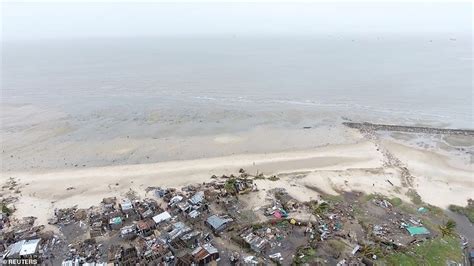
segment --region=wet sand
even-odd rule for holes
[[[445,208],[450,204],[465,205],[474,187],[472,157],[474,149],[472,136],[444,136],[440,134],[377,132],[375,139],[341,123],[345,120],[338,112],[281,106],[277,113],[274,106],[246,110],[211,107],[192,112],[185,108],[135,113],[127,109],[106,109],[72,114],[53,108],[40,108],[33,105],[2,105],[2,153],[0,182],[4,183],[12,177],[21,185],[15,216],[37,216],[39,224],[44,224],[56,208],[69,207],[75,205],[85,208],[96,204],[104,197],[124,194],[131,189],[143,196],[147,187],[176,187],[210,180],[210,176],[235,173],[242,167],[249,173],[263,173],[281,177],[278,181],[256,180],[264,198],[265,190],[277,187],[284,188],[295,198],[303,201],[320,196],[317,191],[333,194],[353,190],[399,197],[408,201],[407,190],[416,189],[423,200],[431,204]],[[403,167],[413,176],[413,181],[406,183]],[[388,153],[399,161],[399,165],[392,165]],[[257,206],[261,203],[257,196],[250,204]],[[9,191],[2,191],[5,198]]]

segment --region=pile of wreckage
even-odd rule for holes
[[[270,217],[274,219],[284,219],[288,217],[290,213],[300,211],[306,212],[308,210],[304,208],[303,209],[304,205],[299,202],[288,194],[285,189],[278,188],[268,191],[268,196],[267,200],[271,201],[271,204],[262,207],[264,211],[264,215]]]
[[[51,231],[45,231],[43,226],[34,226],[35,217],[24,217],[22,221],[18,221],[13,225],[7,228],[3,228],[1,232],[0,247],[0,251],[4,260],[13,259],[33,259],[38,263],[48,262],[55,257],[55,253],[62,247],[63,241]]]
[[[421,239],[429,238],[431,235],[430,231],[424,226],[421,220],[413,216],[394,211],[392,205],[388,200],[381,198],[374,198],[371,202],[375,205],[385,210],[384,221],[386,222],[382,224],[372,224],[372,236],[378,241],[391,248],[401,248]],[[428,211],[425,207],[420,207],[417,212],[424,213]]]
[[[88,263],[94,263],[97,265],[101,265],[101,264],[105,265],[105,263],[101,263],[104,250],[102,249],[102,245],[97,243],[95,239],[87,239],[87,240],[79,242],[75,244],[71,244],[67,247],[69,248],[62,263],[63,266],[71,265],[82,265]]]
[[[138,263],[149,264],[158,264],[162,263],[182,265],[189,265],[188,263],[202,264],[219,259],[219,251],[211,244],[212,234],[219,234],[232,224],[233,219],[226,216],[211,214],[206,198],[213,194],[219,185],[214,184],[208,185],[206,190],[198,190],[201,186],[187,186],[181,190],[156,188],[154,194],[158,197],[158,201],[150,199],[139,200],[123,199],[119,200],[115,197],[103,198],[100,207],[92,207],[87,210],[79,209],[75,206],[71,208],[56,210],[54,219],[49,222],[62,228],[70,226],[76,226],[87,228],[85,239],[70,246],[62,265],[75,265],[83,263],[112,263],[129,265]],[[107,241],[115,244],[106,247]],[[204,225],[200,227],[196,225]]]
[[[233,239],[241,246],[253,251],[258,257],[262,257],[277,262],[282,262],[284,257],[290,257],[295,253],[298,246],[308,243],[309,239],[309,236],[306,232],[313,229],[311,223],[298,221],[292,218],[287,219],[274,219],[262,224],[253,224],[255,225],[245,227],[238,232],[238,238]]]
[[[241,195],[258,190],[254,180],[241,169],[239,178],[233,175],[212,178],[211,182],[185,186],[180,189],[155,187],[146,188],[153,198],[138,199],[127,195],[123,198],[109,197],[103,199],[99,206],[82,209],[75,207],[54,210],[54,216],[48,223],[58,227],[65,237],[61,238],[45,230],[43,226],[34,226],[34,217],[26,218],[24,222],[12,227],[7,213],[0,216],[2,230],[0,250],[4,258],[34,258],[46,263],[58,254],[62,265],[81,265],[86,264],[105,265],[111,263],[118,265],[203,265],[226,257],[234,265],[266,263],[270,261],[285,264],[294,259],[302,259],[310,255],[299,251],[300,246],[323,251],[335,242],[344,243],[346,249],[337,257],[341,265],[361,262],[359,255],[367,244],[382,246],[389,250],[412,244],[417,239],[430,237],[431,233],[415,216],[398,212],[387,199],[377,197],[364,204],[364,210],[380,214],[381,218],[362,225],[355,216],[354,204],[347,201],[327,200],[300,202],[293,198],[283,189],[274,189],[267,191],[269,205],[260,208],[259,221],[241,219],[246,202]],[[223,241],[246,248],[244,253],[233,250],[229,252]],[[331,257],[332,253],[328,252],[321,257]],[[419,208],[420,213],[428,210]]]

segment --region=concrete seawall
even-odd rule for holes
[[[393,131],[415,133],[442,134],[457,135],[474,136],[474,130],[464,129],[435,128],[428,127],[408,126],[395,125],[381,124],[363,123],[349,122],[344,122],[343,124],[348,127],[357,129],[361,130],[384,131]]]

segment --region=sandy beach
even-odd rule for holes
[[[98,40],[92,43],[81,41],[42,42],[20,46],[7,45],[4,86],[0,108],[1,138],[0,178],[2,203],[15,210],[11,217],[19,224],[23,217],[34,216],[34,225],[45,225],[48,230],[58,230],[49,221],[59,209],[96,207],[105,197],[127,198],[132,194],[142,198],[156,199],[152,188],[176,188],[213,181],[212,176],[238,175],[240,168],[255,176],[260,173],[273,178],[254,179],[259,191],[239,197],[246,210],[265,222],[263,206],[272,204],[271,196],[275,189],[282,189],[298,202],[310,202],[328,196],[381,194],[388,198],[398,198],[407,203],[418,201],[445,209],[451,204],[466,206],[474,188],[473,169],[474,139],[472,135],[451,135],[440,129],[438,133],[386,131],[368,132],[347,126],[347,122],[354,122],[437,128],[472,128],[472,109],[470,76],[472,65],[456,58],[470,56],[470,42],[461,35],[456,42],[440,36],[432,43],[420,37],[399,37],[388,35],[383,38],[342,38],[332,37],[276,39],[258,38],[217,38],[192,40],[193,45],[182,45],[189,40],[178,38]],[[472,225],[461,216],[460,231],[469,232]],[[305,210],[292,215],[301,220],[312,219]],[[404,60],[404,73],[400,73],[400,60]],[[236,55],[252,55],[245,60]],[[445,88],[452,88],[447,98]],[[351,208],[350,196],[345,203]]]
[[[322,145],[316,148],[290,151],[239,154],[216,157],[151,163],[60,169],[39,169],[2,172],[1,181],[5,182],[10,178],[17,180],[20,185],[20,198],[16,206],[15,216],[36,216],[38,224],[45,224],[55,209],[77,205],[81,208],[88,208],[107,196],[122,195],[132,190],[145,197],[146,187],[178,187],[193,183],[209,182],[211,175],[236,174],[241,167],[249,173],[261,173],[279,176],[278,181],[260,180],[255,181],[263,193],[250,200],[250,204],[258,206],[266,190],[274,188],[285,188],[292,197],[302,201],[318,198],[319,191],[330,194],[335,194],[345,191],[359,191],[367,193],[381,193],[388,196],[396,196],[408,201],[407,191],[414,188],[425,202],[444,208],[451,204],[464,205],[471,196],[474,183],[472,178],[473,164],[461,156],[441,154],[421,147],[415,147],[388,138],[376,141],[366,139],[356,130],[351,129],[344,134],[351,134],[351,143]],[[414,177],[412,184],[407,185],[401,174],[400,166],[391,165],[383,152],[381,146],[397,157],[408,169]],[[236,138],[217,136],[212,139],[221,144],[233,145]]]
[[[422,265],[467,265],[474,251],[474,147],[472,7],[469,3],[414,3],[410,2],[366,3],[299,1],[235,1],[227,2],[175,1],[163,3],[123,1],[91,1],[71,3],[6,0],[2,14],[0,119],[0,265]]]

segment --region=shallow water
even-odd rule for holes
[[[2,99],[4,104],[32,104],[41,108],[51,109],[77,121],[90,120],[88,124],[127,121],[130,128],[139,120],[152,128],[159,119],[196,121],[226,124],[231,127],[236,117],[250,128],[255,125],[283,123],[304,123],[321,119],[317,114],[335,114],[329,119],[335,121],[341,117],[390,123],[420,124],[472,128],[472,39],[468,36],[414,36],[410,35],[382,36],[322,36],[311,38],[246,37],[214,38],[161,38],[63,40],[4,44]]]

